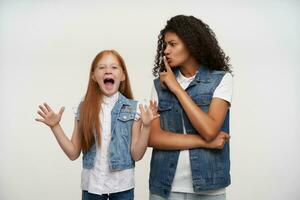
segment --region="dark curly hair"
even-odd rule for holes
[[[225,54],[218,44],[218,42],[214,33],[209,26],[193,16],[177,15],[168,20],[166,26],[160,32],[158,39],[157,54],[156,54],[154,66],[152,70],[153,76],[157,77],[160,71],[164,68],[164,64],[162,58],[163,57],[165,48],[166,48],[164,39],[166,32],[172,32],[176,34],[184,43],[191,54],[197,60],[199,64],[205,65],[208,69],[213,70],[220,70],[224,71],[231,72],[229,61],[229,57],[225,55]]]

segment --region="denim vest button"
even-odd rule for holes
[[[127,119],[127,117],[125,116],[123,116],[123,119]]]

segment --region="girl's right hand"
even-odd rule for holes
[[[45,124],[51,128],[58,124],[60,121],[65,108],[63,107],[61,107],[60,111],[57,113],[54,112],[47,103],[42,104],[44,105],[39,105],[39,109],[37,113],[43,118],[37,118],[34,120],[41,122]]]
[[[215,149],[223,149],[225,142],[229,140],[230,139],[230,135],[228,135],[228,134],[224,132],[220,132],[215,139],[208,143],[208,148]]]

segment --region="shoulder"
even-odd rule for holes
[[[127,109],[135,111],[137,106],[137,102],[138,103],[136,100],[130,99],[129,99],[121,94],[120,95],[119,99],[121,104],[122,104],[121,110],[125,110],[123,109],[127,110]]]
[[[211,70],[210,73],[211,75],[224,76],[227,72],[226,71],[218,70]]]
[[[233,80],[233,75],[229,72],[225,72],[224,76],[223,77],[221,82],[228,84],[232,84]]]
[[[83,103],[83,101],[80,101],[77,105],[72,108],[75,115],[75,117],[78,121],[80,118],[80,113],[81,107]]]
[[[157,77],[153,80],[154,84],[155,85],[156,85],[160,83],[160,81],[159,77]]]
[[[122,97],[124,97],[122,101],[123,104],[134,105],[138,104],[137,103],[137,101],[132,99],[129,99],[124,96]]]
[[[215,91],[213,96],[216,97],[220,98],[225,100],[231,104],[232,99],[233,87],[233,77],[231,73],[227,72],[226,72],[223,77],[220,83],[217,87]]]

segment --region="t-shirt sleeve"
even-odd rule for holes
[[[81,103],[82,102],[78,103],[78,105],[73,107],[73,111],[75,116],[75,118],[78,122],[80,119],[80,107]]]
[[[139,104],[142,104],[138,101],[137,103],[136,112],[134,119],[136,121],[138,121],[141,117],[141,113],[139,108]]]
[[[154,100],[157,102],[158,105],[158,95],[155,87],[153,83],[153,85],[151,91],[151,98],[149,99]]]
[[[230,105],[232,101],[233,83],[233,78],[232,76],[228,71],[223,77],[220,83],[215,90],[213,95],[213,99],[215,97],[220,98],[228,102],[229,102]]]
[[[155,100],[157,103],[158,105],[158,97],[157,92],[155,88],[154,83],[151,90],[151,95],[150,99],[153,100]],[[136,121],[140,119],[141,117],[141,113],[139,108],[139,104],[142,104],[142,102],[138,101],[137,105],[135,118],[134,120]],[[148,103],[147,101],[147,106],[149,106]]]

